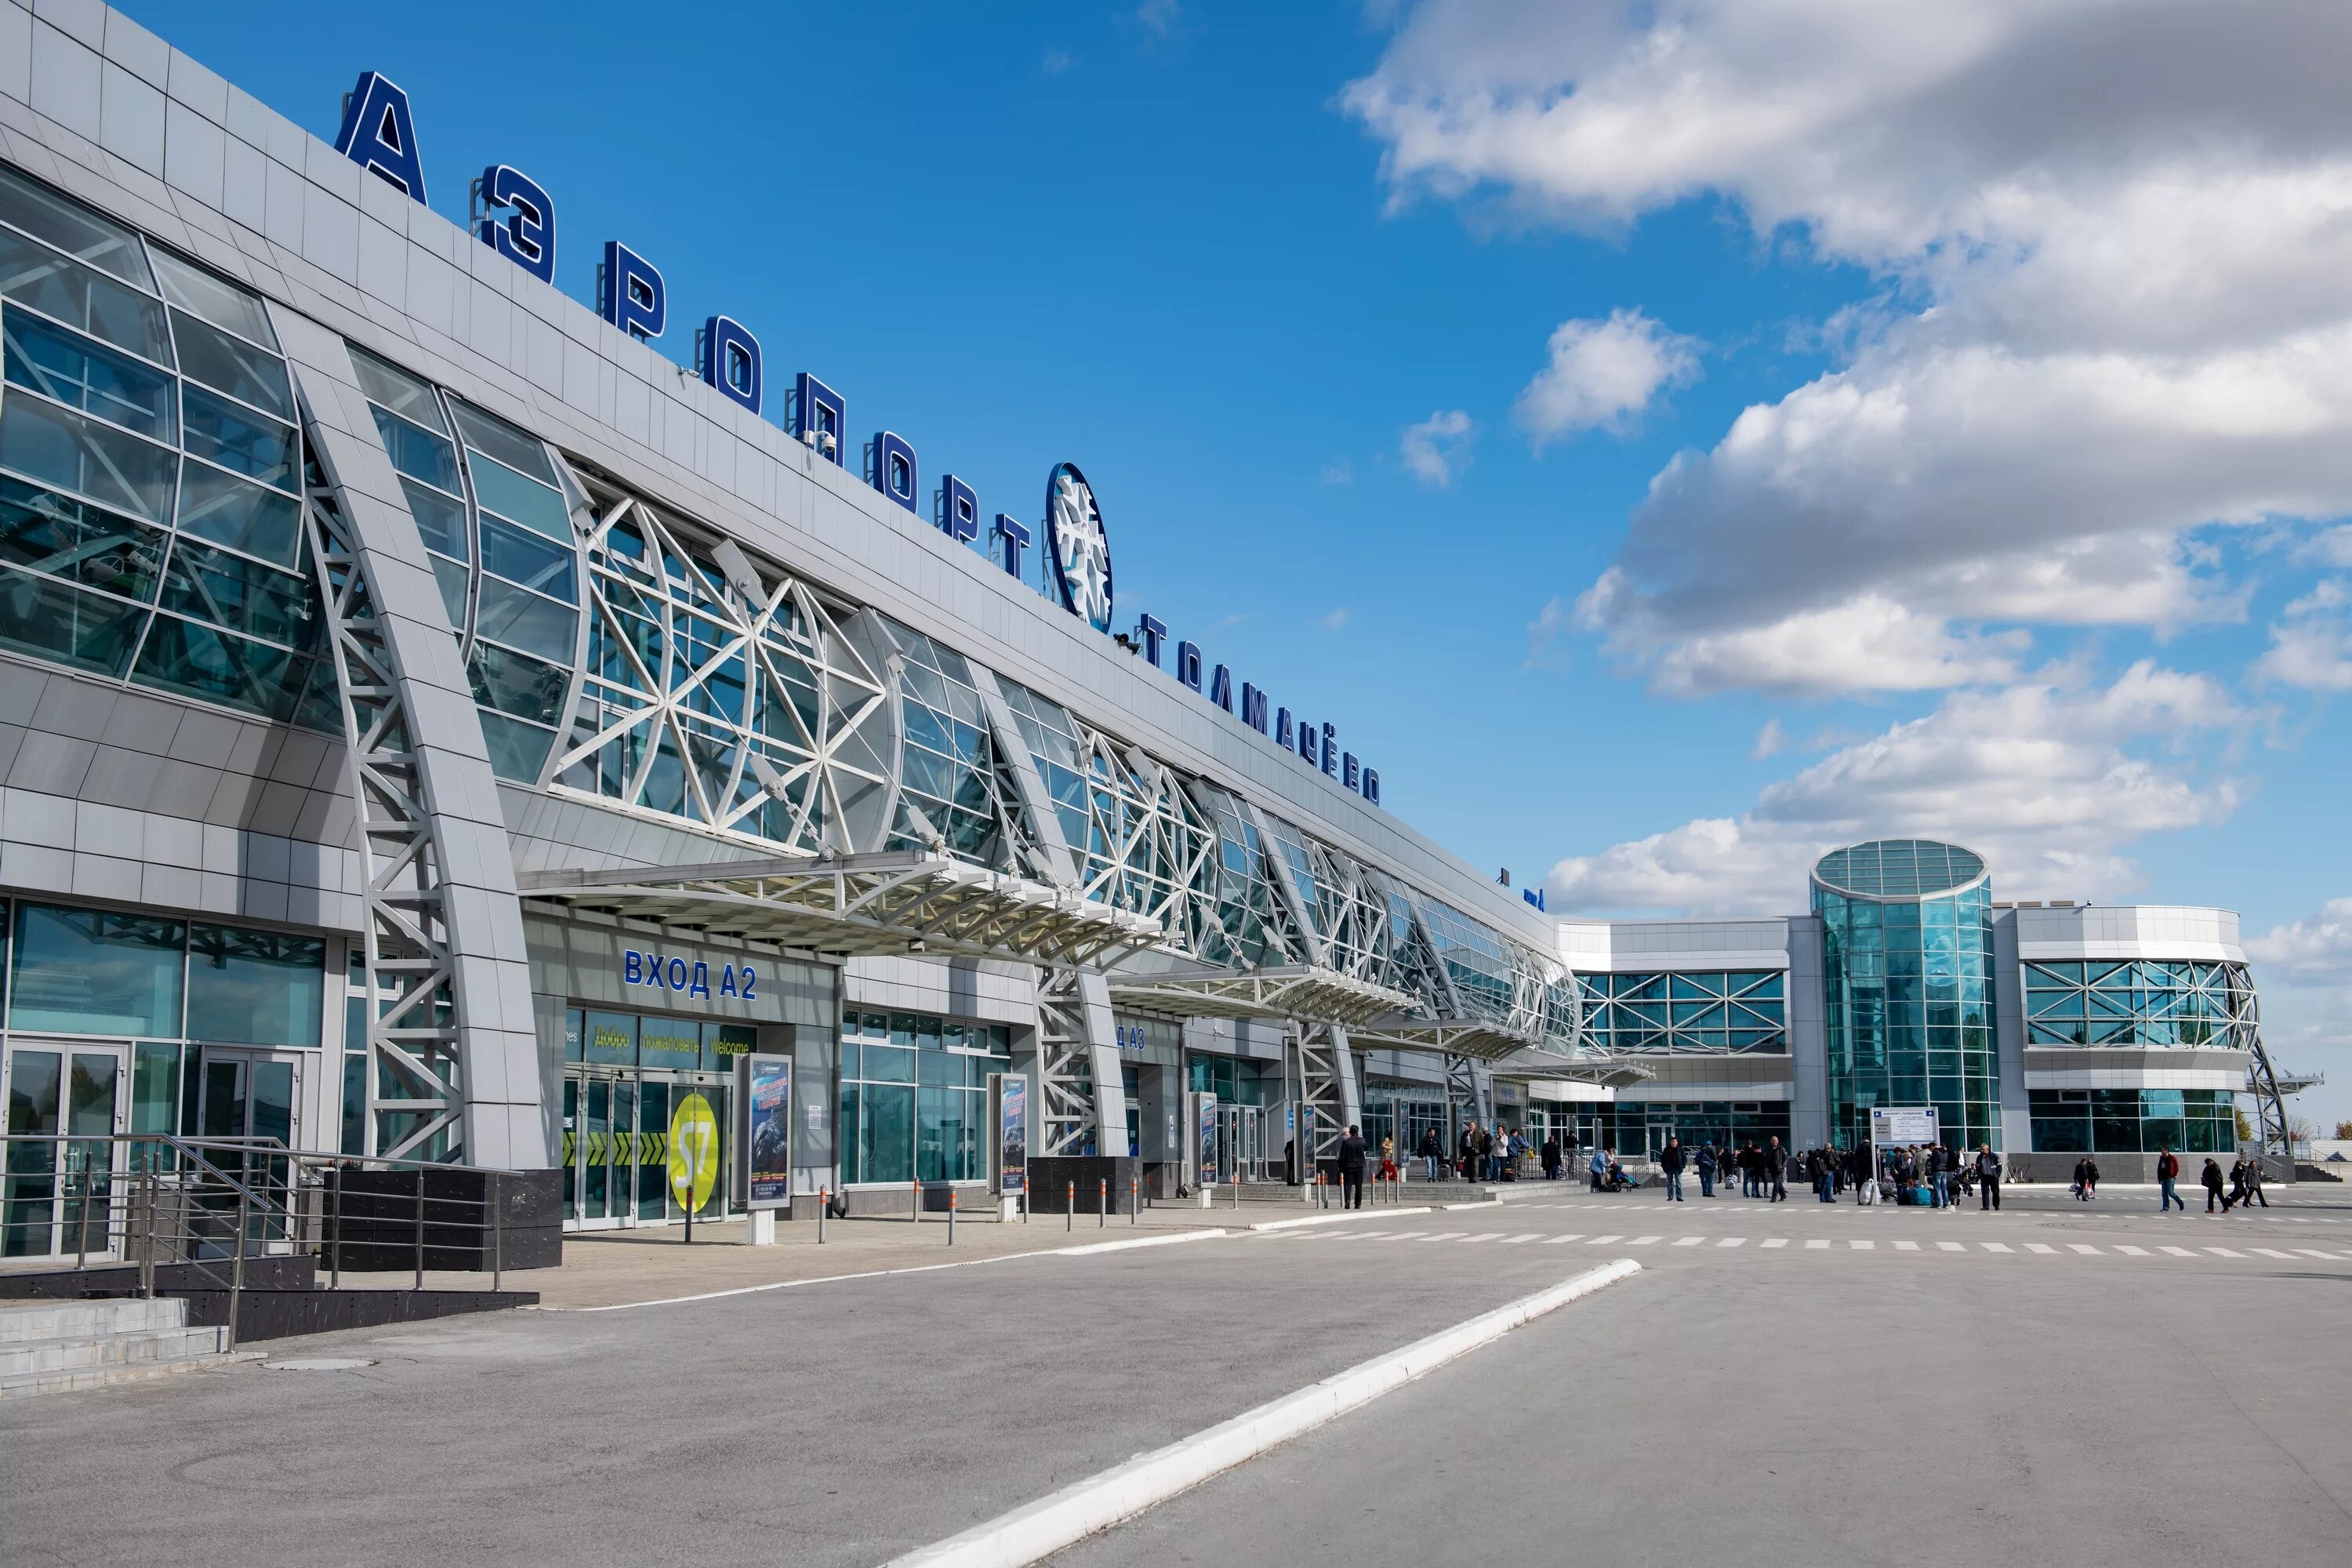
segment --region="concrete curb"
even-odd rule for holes
[[[1023,1568],[1360,1406],[1544,1314],[1640,1271],[1638,1261],[1622,1258],[1358,1365],[1160,1449],[1139,1457],[958,1535],[894,1559],[886,1568]]]
[[[1308,1226],[1345,1223],[1349,1221],[1431,1213],[1431,1209],[1426,1205],[1354,1211],[1255,1223],[1246,1227],[1253,1232],[1265,1232]]]

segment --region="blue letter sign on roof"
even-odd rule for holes
[[[376,71],[363,71],[348,100],[335,143],[336,151],[387,181],[418,203],[427,200],[408,99],[405,92]]]

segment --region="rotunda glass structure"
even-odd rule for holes
[[[1947,1142],[1956,1147],[2001,1143],[1991,974],[1992,931],[1988,873],[1982,858],[1964,847],[1927,840],[1874,840],[1832,851],[1817,862],[1811,878],[1813,910],[1823,921],[1828,1081],[1832,1137],[1850,1148],[1867,1142],[1872,1108],[1936,1106]]]

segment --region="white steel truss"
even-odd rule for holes
[[[349,782],[357,811],[364,912],[362,950],[365,972],[366,1097],[363,1153],[397,1158],[446,1158],[462,1152],[463,1109],[459,1075],[459,1043],[465,1020],[457,986],[444,875],[447,852],[436,830],[429,777],[415,753],[400,670],[376,611],[373,593],[333,489],[314,466],[307,476],[305,518],[327,616],[328,642],[340,683]]]
[[[1311,1180],[1313,1172],[1325,1161],[1336,1159],[1346,1127],[1354,1120],[1350,1078],[1353,1071],[1349,1038],[1345,1029],[1323,1023],[1302,1024],[1296,1037],[1301,1100],[1313,1112],[1313,1145],[1301,1170]]]
[[[1051,1157],[1078,1154],[1097,1125],[1097,1110],[1091,1069],[1091,1043],[1087,1026],[1087,1006],[1076,970],[1045,966],[1037,971],[1037,1062],[1040,1093],[1036,1153]]]

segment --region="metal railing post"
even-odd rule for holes
[[[502,1290],[503,1220],[502,1203],[502,1173],[493,1172],[489,1177],[493,1245],[493,1293]]]
[[[88,1202],[89,1186],[86,1163],[84,1169],[80,1172],[82,1191],[81,1198],[76,1208],[77,1252],[76,1270],[86,1269]],[[65,1189],[69,1202],[71,1201],[71,1179],[74,1173],[68,1170]],[[69,1142],[65,1147],[66,1156],[69,1164],[71,1145]]]
[[[425,1258],[425,1173],[421,1167],[415,1172],[415,1273],[413,1289],[421,1290],[424,1283]]]
[[[333,1239],[330,1257],[331,1277],[331,1289],[340,1289],[341,1254],[344,1240],[341,1228],[341,1199],[344,1173],[341,1167],[331,1167],[329,1173],[332,1180],[330,1223]]]
[[[241,1298],[245,1271],[246,1235],[249,1200],[248,1190],[239,1183],[237,1217],[228,1321],[227,1349],[233,1351],[236,1348],[241,1313]]]
[[[154,1296],[154,1237],[156,1194],[155,1173],[151,1166],[142,1172],[143,1212],[140,1258],[142,1299],[152,1300]]]

